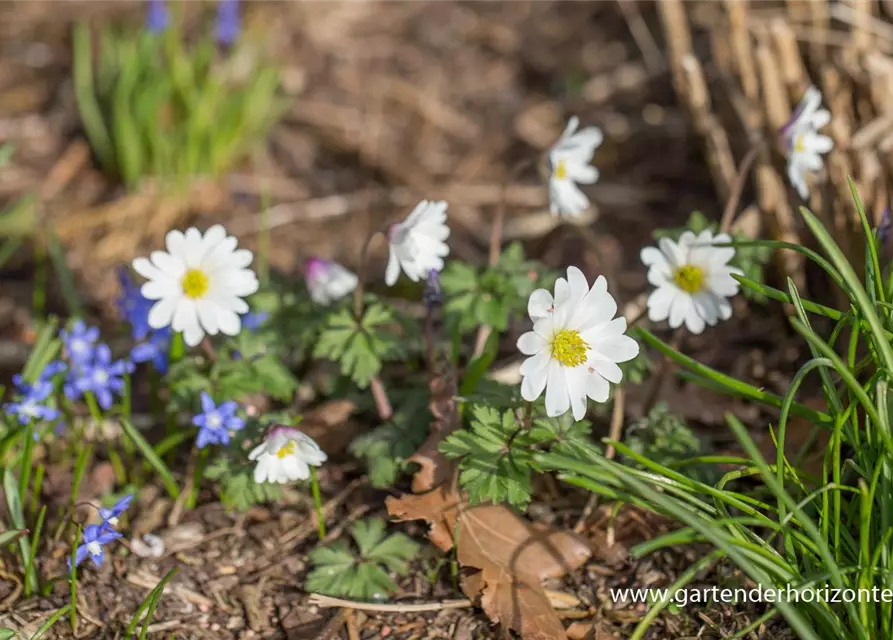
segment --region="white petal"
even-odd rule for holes
[[[639,352],[639,346],[637,341],[630,336],[622,335],[598,343],[592,347],[593,351],[597,353],[602,359],[611,361],[615,363],[620,363],[629,361],[635,358]]]
[[[553,360],[549,366],[547,377],[545,406],[549,417],[554,417],[562,415],[570,408],[570,402],[568,391],[567,383],[565,379],[565,368],[559,363]]]
[[[170,325],[175,311],[179,303],[180,296],[170,296],[158,300],[150,309],[147,320],[150,327],[154,329],[161,329]]]
[[[599,172],[597,168],[588,164],[578,163],[567,163],[566,168],[568,178],[578,183],[589,184],[596,183],[599,177]]]
[[[400,267],[396,252],[396,247],[392,244],[389,249],[389,257],[385,275],[385,281],[388,286],[393,286],[396,282],[399,276],[400,271]]]
[[[186,242],[184,234],[178,230],[172,230],[167,233],[165,240],[166,248],[171,255],[183,261],[186,259]]]
[[[266,443],[261,443],[252,449],[252,450],[249,454],[248,459],[252,461],[256,460],[261,454],[265,452],[266,448]]]
[[[531,375],[536,376],[536,373],[542,371],[547,373],[551,358],[551,354],[549,350],[543,350],[536,354],[525,359],[519,369],[520,376],[527,376]]]
[[[671,328],[676,328],[680,327],[685,319],[689,315],[696,315],[690,296],[681,292],[674,296],[671,304],[669,316],[669,324]]]
[[[611,361],[602,359],[591,359],[587,362],[587,366],[592,367],[598,375],[615,384],[619,384],[622,380],[622,371],[618,365]]]
[[[596,402],[603,403],[607,401],[610,393],[610,386],[608,382],[597,373],[589,374],[587,379],[586,392],[587,396]]]
[[[195,303],[197,310],[198,318],[205,331],[210,335],[215,335],[219,332],[218,316],[217,312],[218,308],[216,304],[209,300],[199,300]]]
[[[169,278],[175,281],[180,281],[186,270],[186,266],[183,261],[163,251],[153,251],[150,255],[151,262],[163,273]]]
[[[545,289],[536,289],[530,296],[528,302],[528,312],[530,319],[534,322],[539,319],[547,316],[551,314],[553,310],[553,298],[550,292]]]
[[[670,309],[677,290],[667,284],[656,289],[649,295],[647,302],[649,320],[653,322],[660,322],[668,318]]]
[[[544,338],[533,331],[529,331],[520,336],[517,342],[517,347],[522,354],[531,356],[547,348],[548,344]]]
[[[146,298],[150,300],[158,300],[167,297],[176,297],[180,295],[181,291],[180,287],[174,283],[168,280],[153,280],[143,284],[140,290],[141,294]]]
[[[567,384],[567,393],[571,407],[574,419],[578,421],[585,417],[587,405],[586,398],[586,385],[589,375],[587,369],[583,366],[565,370],[565,377]]]
[[[150,280],[159,280],[168,281],[171,279],[167,276],[147,259],[142,257],[134,259],[132,265],[135,271],[140,275]]]
[[[238,335],[241,329],[241,324],[240,317],[234,312],[228,309],[218,307],[217,312],[217,318],[221,333],[230,336]]]

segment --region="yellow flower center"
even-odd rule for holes
[[[182,278],[181,284],[184,294],[191,299],[197,299],[201,298],[207,293],[209,286],[209,282],[207,276],[199,269],[189,269]]]
[[[560,160],[555,168],[553,175],[557,179],[566,179],[567,177],[566,160]]]
[[[678,287],[689,294],[694,294],[701,290],[704,279],[704,272],[702,268],[692,265],[685,265],[678,268],[673,274],[673,278]]]
[[[802,153],[806,151],[805,136],[801,134],[796,137],[794,143],[794,151]]]
[[[587,351],[591,348],[582,338],[578,330],[561,329],[553,336],[551,345],[552,357],[566,367],[575,367],[584,364],[587,359]]]
[[[295,444],[293,441],[289,442],[277,450],[275,455],[281,460],[290,455],[293,455],[295,451]]]

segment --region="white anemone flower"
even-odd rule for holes
[[[802,199],[806,199],[808,195],[807,175],[822,170],[824,162],[821,154],[827,154],[833,147],[833,139],[817,132],[831,121],[831,113],[826,109],[820,108],[822,97],[818,88],[811,86],[807,91],[789,121],[780,131],[788,151],[788,163],[787,170],[789,179]]]
[[[593,184],[598,180],[599,174],[598,170],[590,165],[595,149],[603,142],[603,133],[596,127],[588,127],[578,132],[579,119],[572,117],[562,135],[548,152],[549,188],[550,209],[552,214],[558,215],[563,214],[578,216],[590,206],[589,200],[576,184]]]
[[[712,245],[731,242],[729,235],[722,233],[714,237],[711,231],[705,230],[697,236],[691,231],[684,232],[677,243],[665,237],[660,239],[657,247],[645,247],[641,253],[642,262],[648,267],[647,280],[657,288],[650,294],[647,303],[649,319],[656,322],[668,319],[670,327],[677,328],[684,323],[689,331],[699,335],[707,325],[712,326],[731,317],[732,308],[728,298],[738,294],[739,284],[731,274],[743,274],[740,269],[727,265],[735,254],[735,248]]]
[[[327,460],[327,456],[310,436],[294,428],[283,426],[279,426],[270,431],[264,441],[250,452],[249,459],[257,463],[254,472],[254,480],[259,484],[266,482],[283,483],[304,480],[310,477],[310,465],[319,466]]]
[[[451,232],[445,222],[447,203],[443,201],[433,201],[422,200],[403,222],[392,225],[388,232],[389,256],[385,277],[386,284],[391,287],[396,283],[401,270],[415,283],[427,277],[432,269],[439,272],[443,269],[445,257],[449,254],[449,246],[445,243]]]
[[[312,300],[320,305],[327,306],[343,298],[355,290],[358,283],[358,277],[348,269],[337,263],[318,258],[311,258],[306,262],[305,276],[308,289]]]
[[[156,301],[148,314],[148,324],[156,330],[169,326],[175,331],[183,333],[185,343],[190,346],[198,345],[204,336],[220,333],[231,336],[237,335],[242,327],[239,314],[246,313],[249,309],[243,298],[258,291],[258,281],[254,272],[248,268],[254,256],[248,249],[237,250],[237,238],[227,235],[223,225],[214,225],[203,234],[194,227],[183,233],[174,229],[166,235],[166,251],[153,251],[148,259],[139,257],[132,262],[135,271],[149,280],[141,286],[141,292],[147,299]]]
[[[521,365],[520,372],[522,376],[521,395],[527,401],[535,401],[544,391],[547,416],[562,416],[570,407],[576,420],[581,420],[586,413],[587,397],[597,402],[607,402],[611,383],[618,384],[622,378],[622,371],[616,364],[634,359],[639,351],[639,343],[625,334],[627,323],[624,317],[614,318],[618,306],[607,290],[607,280],[600,275],[591,288],[582,272],[577,267],[568,267],[566,278],[556,280],[554,296],[543,288],[532,293],[528,303],[528,310],[534,329],[522,335],[517,344],[519,350],[528,357]]]

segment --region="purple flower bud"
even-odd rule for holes
[[[217,42],[223,46],[232,46],[236,41],[240,32],[240,18],[238,0],[219,0],[216,22],[214,32],[214,36]]]
[[[169,12],[165,0],[149,0],[148,5],[145,23],[145,27],[149,32],[158,34],[164,32],[167,28],[169,24]]]
[[[884,244],[889,239],[891,234],[891,230],[893,230],[893,220],[891,220],[890,209],[886,208],[883,213],[881,220],[877,228],[877,236],[879,244]]]
[[[428,275],[425,290],[423,296],[424,302],[429,309],[441,303],[441,290],[439,278],[439,272],[435,269],[431,269]]]

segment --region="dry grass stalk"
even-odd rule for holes
[[[725,0],[717,13],[715,3],[705,0],[684,4],[676,1],[658,3],[678,96],[692,111],[714,170],[713,179],[719,200],[728,192],[728,177],[717,169],[718,139],[725,139],[725,147],[742,154],[758,138],[772,142],[759,157],[754,172],[756,200],[775,239],[799,243],[808,240],[795,209],[805,203],[825,221],[849,257],[858,262],[862,253],[861,226],[847,189],[847,177],[854,178],[871,221],[876,222],[890,201],[888,190],[893,174],[893,53],[893,29],[888,20],[893,13],[893,1],[852,0],[846,3],[832,3],[827,0],[788,0],[782,5],[765,6],[745,0]],[[834,138],[835,148],[827,155],[825,171],[813,180],[808,202],[802,203],[789,184],[778,130],[786,123],[808,85],[818,85],[833,119],[823,132]],[[801,285],[805,282],[802,259],[788,251],[781,258],[783,271]],[[709,32],[710,52],[695,59],[692,42]]]

